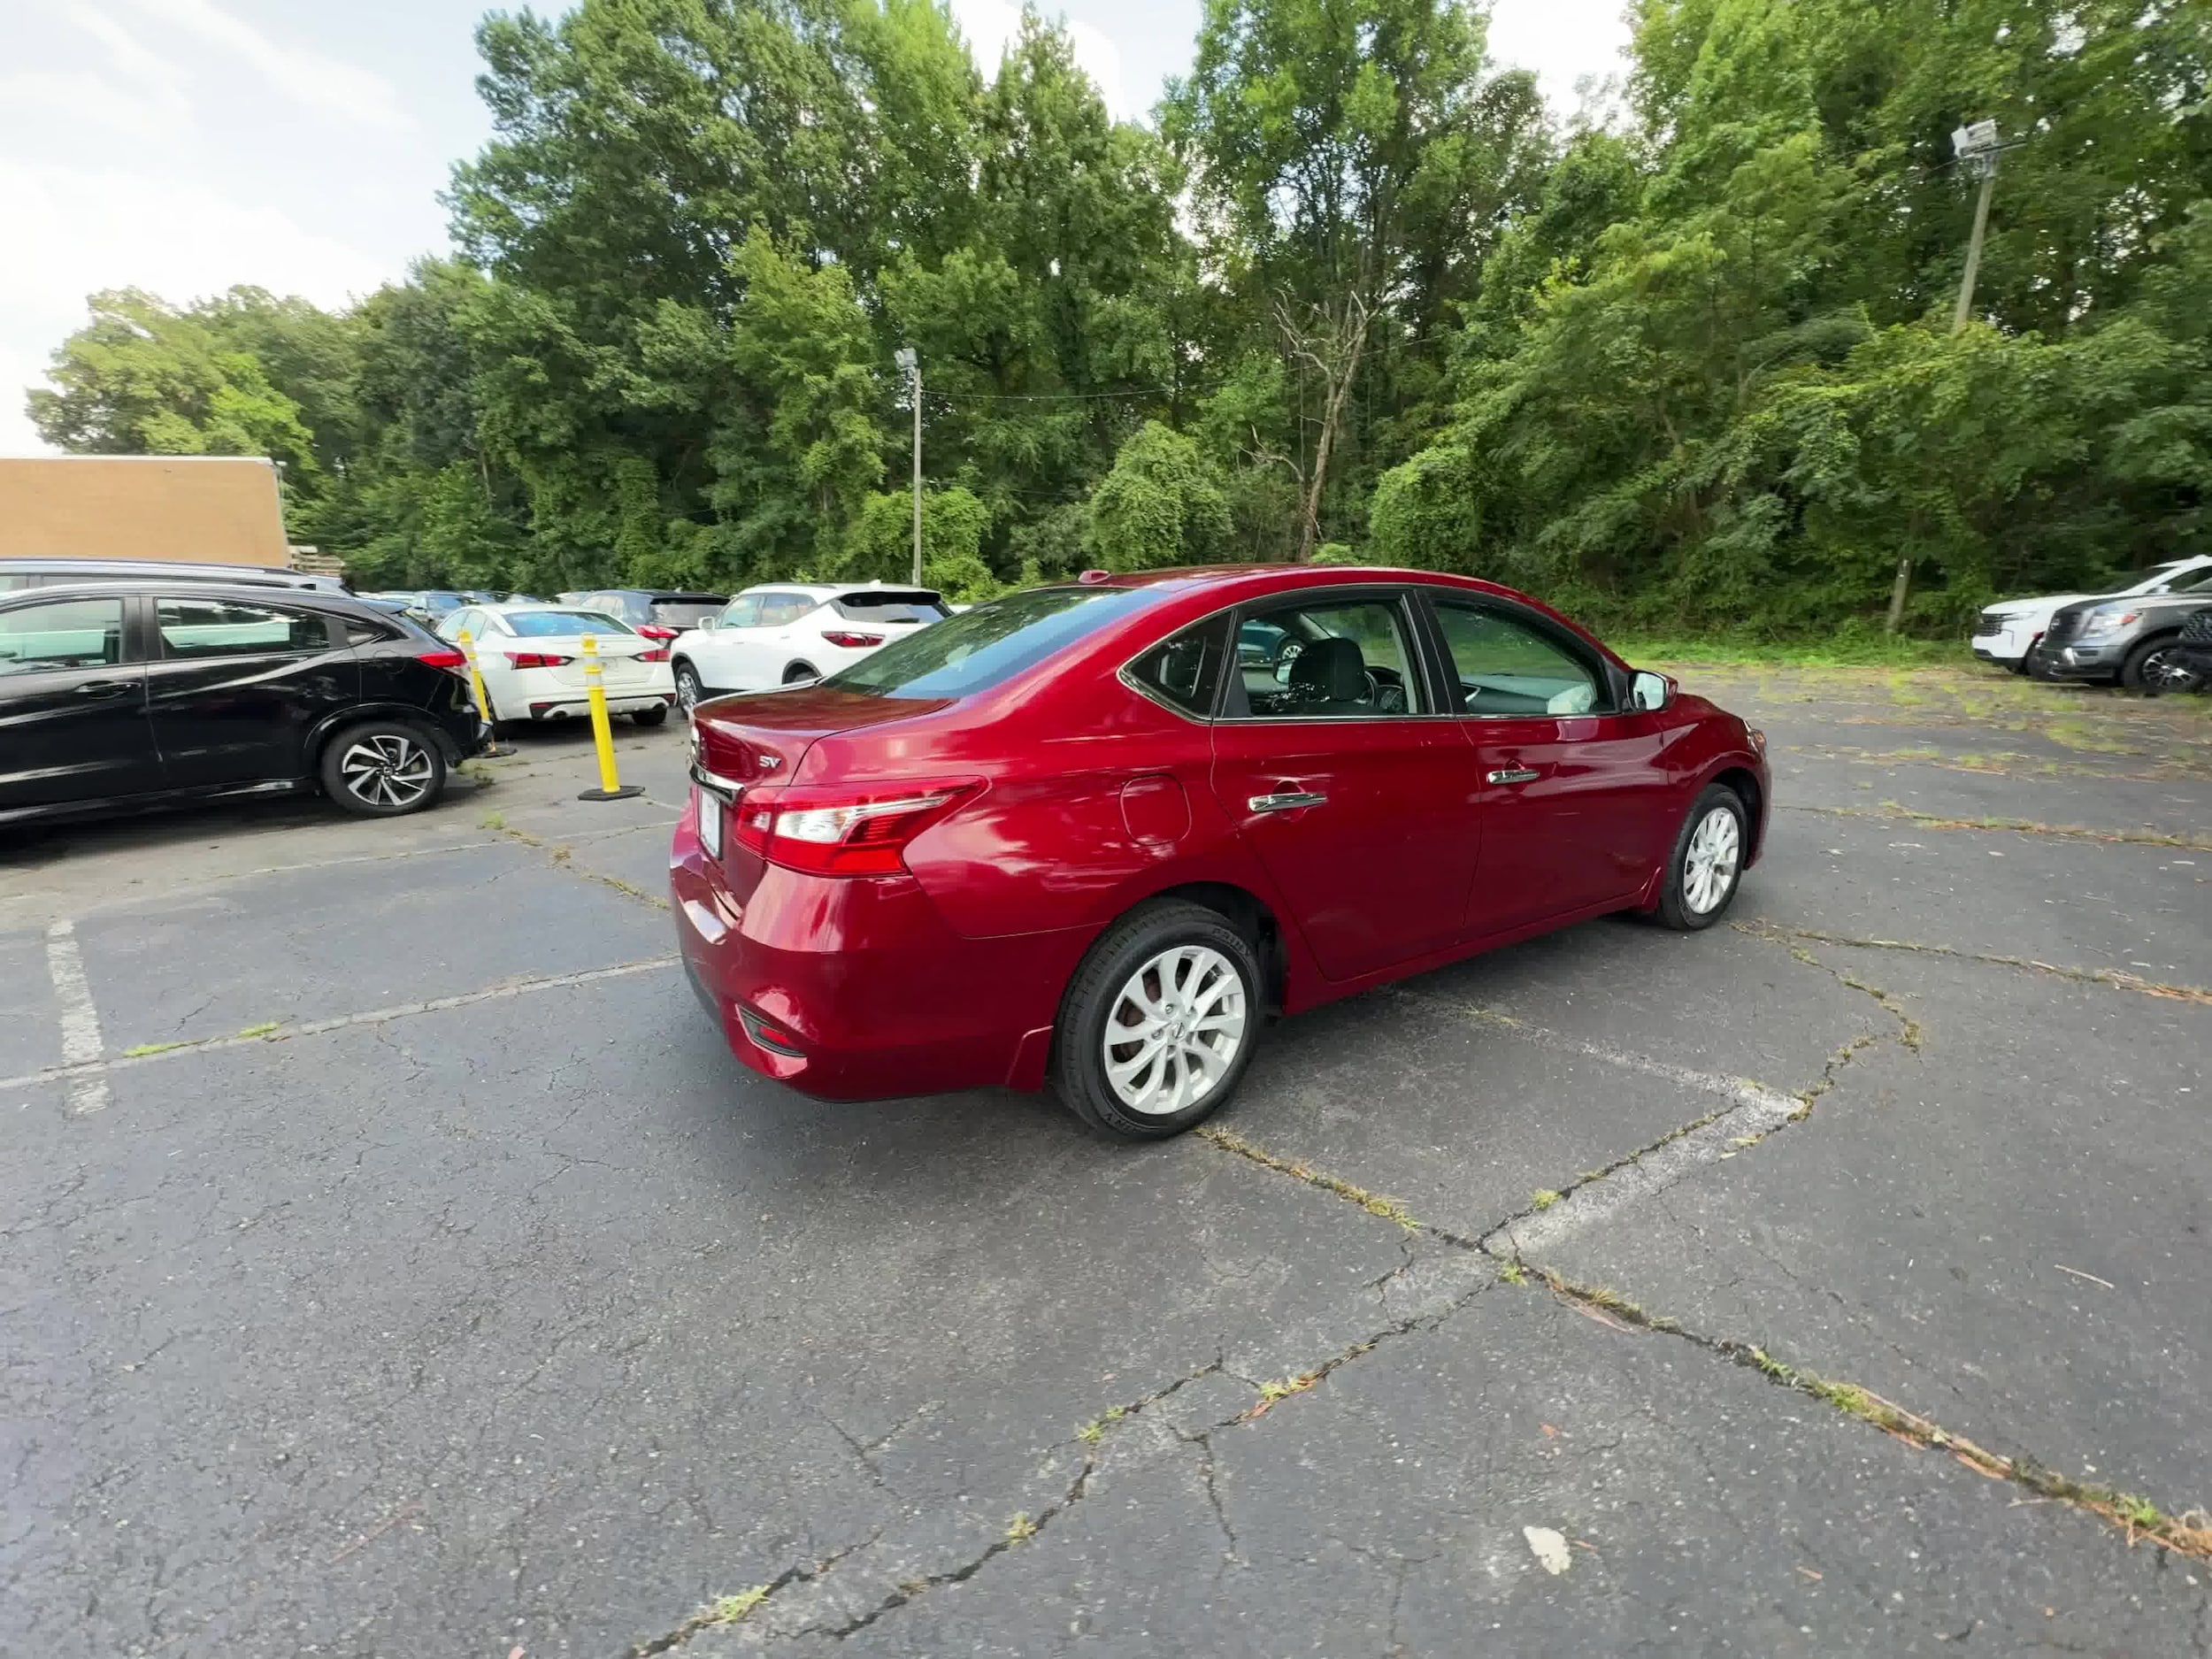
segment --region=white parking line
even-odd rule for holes
[[[81,1114],[99,1111],[109,1104],[109,1087],[99,1068],[104,1048],[97,1014],[86,978],[72,919],[65,918],[51,923],[46,934],[49,972],[60,1009],[62,1064],[69,1070],[68,1109]]]
[[[490,987],[357,1013],[280,1025],[274,1029],[185,1041],[109,1059],[101,1057],[96,1020],[92,1025],[89,1056],[75,1057],[82,1048],[72,1048],[66,1010],[65,1016],[64,1064],[0,1079],[0,1091],[59,1080],[69,1082],[73,1106],[77,1104],[80,1089],[97,1089],[97,1102],[78,1108],[91,1111],[107,1104],[109,1074],[181,1056],[283,1041],[548,990],[570,987],[670,966],[680,959],[672,954],[601,968],[515,980]],[[78,991],[85,991],[81,964],[75,968]],[[84,1017],[93,1018],[88,995],[83,995]],[[62,968],[53,969],[58,993],[61,991]],[[50,932],[50,962],[54,961],[54,933]],[[73,939],[69,943],[69,958],[75,964]],[[58,923],[55,932],[68,928],[69,923]]]

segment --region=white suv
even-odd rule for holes
[[[772,584],[747,588],[719,612],[678,636],[670,648],[678,702],[687,713],[700,700],[726,692],[754,690],[805,682],[829,675],[948,614],[948,608],[935,591],[875,583],[854,585]]]
[[[2123,588],[2108,595],[2078,593],[2008,601],[1984,609],[1976,623],[1970,646],[1977,657],[2025,674],[2029,652],[2046,632],[2055,613],[2063,606],[2100,596],[2120,597],[2170,594],[2212,572],[2212,556],[2200,556],[2155,566],[2132,585]]]

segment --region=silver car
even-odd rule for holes
[[[2212,572],[2206,572],[2184,587],[2162,595],[2109,597],[2078,602],[2058,609],[2030,657],[2030,672],[2035,678],[2112,683],[2154,694],[2202,689],[2202,676],[2177,644],[2183,624],[2212,596]]]

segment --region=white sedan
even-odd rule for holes
[[[1970,645],[1977,657],[2026,673],[2028,655],[2043,635],[2059,608],[2099,595],[2092,594],[2065,594],[2001,602],[1984,609],[1974,626]],[[2184,591],[2212,572],[2212,556],[2202,555],[2153,567],[2135,582],[2115,591],[2112,597],[2162,595]]]
[[[582,660],[582,639],[591,635],[603,668],[603,683],[609,713],[626,713],[640,726],[662,724],[676,697],[667,645],[603,612],[550,604],[468,605],[444,618],[437,627],[441,637],[456,642],[464,629],[472,634],[473,652],[495,722],[547,722],[588,716],[588,699]]]
[[[670,645],[677,700],[687,712],[699,700],[726,692],[754,690],[811,681],[860,661],[878,649],[941,618],[949,612],[940,595],[930,590],[873,583],[840,585],[769,584],[749,588],[733,597],[720,613],[678,636]]]

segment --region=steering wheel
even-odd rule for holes
[[[1388,713],[1404,713],[1409,709],[1404,687],[1400,684],[1378,684],[1371,672],[1369,677],[1371,694],[1379,711]]]

